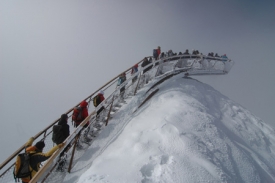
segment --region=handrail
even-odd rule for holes
[[[160,70],[162,65],[178,59],[177,63],[183,60],[191,60],[191,66],[179,68],[175,68],[177,64],[173,62],[172,65],[172,70],[163,74],[165,75],[171,72],[188,72],[192,75],[195,75],[196,68],[192,67],[195,61],[207,59],[205,60],[214,60],[215,62],[214,66],[217,62],[221,62],[225,64],[224,70],[227,70],[218,74],[224,74],[228,73],[234,63],[230,63],[227,69],[226,66],[227,62],[228,64],[232,60],[222,58],[203,56],[205,55],[174,55],[174,56],[162,58],[152,63],[147,65],[146,67],[140,68],[138,72],[129,77],[126,82],[123,83],[114,90],[106,99],[112,98],[112,103],[117,90],[118,91],[123,87],[134,77],[139,75],[138,84],[141,77],[141,73],[146,69],[153,66],[158,66],[158,70]],[[101,90],[106,90],[115,84],[120,74],[119,74],[83,100],[89,100],[89,104],[92,97],[97,94]],[[43,130],[36,134],[34,137],[35,140],[41,137],[43,139],[47,137],[48,135],[52,133],[52,126],[56,124],[60,120],[59,118],[49,125]],[[0,171],[17,156],[21,152],[22,152],[26,145],[23,145],[17,150],[7,159],[0,165]],[[74,108],[79,106],[81,104],[79,103],[65,113],[69,116],[72,112]],[[9,170],[14,166],[14,162],[12,165],[8,167],[0,177],[0,178]],[[68,137],[70,142],[75,138],[75,132]],[[84,121],[89,118],[90,119],[94,115],[95,111],[94,110]],[[125,73],[129,74],[132,67],[128,68],[128,69],[121,73]],[[75,131],[79,132],[83,127],[81,124]],[[101,102],[101,106],[96,107],[95,110],[99,109],[103,104]],[[51,159],[55,159],[57,155],[51,157]],[[37,173],[37,176],[43,175],[41,173]],[[143,60],[141,60],[136,64],[140,64]],[[208,71],[205,70],[205,74],[209,74]],[[135,95],[137,87],[136,86],[134,93]],[[53,162],[48,160],[46,163]],[[159,76],[156,75],[155,78],[158,78]],[[111,103],[106,106],[112,105]],[[151,56],[145,57],[150,58]],[[47,133],[48,129],[50,131]],[[42,136],[43,132],[45,134]],[[217,73],[212,73],[215,74]],[[55,153],[58,154],[60,153]]]
[[[43,167],[39,169],[39,170],[31,180],[30,183],[35,183],[41,176],[51,165],[54,160],[64,148],[65,147],[68,145],[69,140],[68,140],[66,141],[65,142],[65,146],[54,153],[47,161],[43,166]],[[80,125],[82,128],[78,128],[72,133],[74,134],[78,134],[81,130],[83,127],[84,129],[84,127],[91,118],[93,114],[91,113]]]
[[[25,148],[25,144],[24,144],[3,162],[0,166],[0,170],[14,158]],[[35,141],[39,136],[44,133],[54,125],[61,119],[59,118],[54,121],[54,122],[49,125],[43,130],[36,134],[34,137]],[[121,74],[119,74],[101,87],[90,95],[83,100],[86,100],[90,98],[110,83],[117,79],[117,77]],[[80,102],[72,108],[70,109],[66,112],[64,113],[68,114],[72,112],[74,108],[79,106],[81,102]],[[125,72],[130,71],[132,67],[131,67],[124,71]],[[142,60],[137,63],[138,64],[140,63],[144,60]],[[149,57],[151,56],[146,56]]]

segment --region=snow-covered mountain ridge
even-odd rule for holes
[[[153,97],[134,113],[136,108],[142,101],[146,92],[154,83],[153,81],[140,90],[136,96],[127,100],[127,104],[121,108],[119,112],[115,114],[109,125],[104,128],[96,140],[74,167],[72,173],[66,176],[64,182],[87,182],[196,182],[275,182],[275,160],[274,156],[275,144],[274,130],[243,107],[223,95],[209,86],[191,78],[185,78],[181,75],[176,75],[158,86],[159,90]]]

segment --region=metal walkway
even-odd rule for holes
[[[205,55],[177,55],[170,57],[165,57],[155,61],[143,68],[141,66],[142,60],[137,63],[139,71],[131,76],[131,67],[121,73],[126,73],[127,81],[117,87],[117,81],[120,74],[112,79],[85,99],[89,104],[89,115],[78,128],[74,128],[72,124],[69,124],[72,133],[66,140],[66,145],[72,144],[72,148],[69,149],[67,153],[69,156],[68,161],[70,161],[70,165],[66,171],[69,172],[75,163],[82,154],[75,149],[75,143],[79,137],[78,135],[80,131],[85,132],[84,125],[90,120],[90,128],[96,128],[100,124],[97,124],[95,116],[96,111],[101,108],[104,103],[106,110],[105,114],[106,118],[106,122],[101,125],[102,129],[105,125],[108,125],[108,121],[111,114],[116,112],[121,104],[120,88],[124,87],[126,88],[124,96],[134,96],[138,91],[138,89],[142,88],[147,81],[154,80],[161,82],[162,80],[171,76],[182,72],[189,76],[196,75],[215,75],[228,74],[234,63],[232,60],[228,59],[204,56]],[[62,150],[62,148],[55,153],[45,162],[44,161],[43,166],[31,181],[32,182],[51,182],[48,178],[50,174],[55,172],[56,167],[59,155]],[[20,153],[24,152],[24,144],[0,165],[0,183],[14,182],[13,174],[13,170],[16,156]],[[52,126],[58,123],[60,119],[57,119],[33,137],[36,139],[34,143],[43,139],[46,145],[44,149],[44,153],[53,147],[53,143],[51,139],[52,135]],[[92,104],[92,99],[100,90],[104,90],[105,92],[106,103],[103,102],[96,109]],[[73,111],[73,108],[78,106],[82,100],[77,105],[65,112],[70,117]],[[147,71],[144,75],[143,70],[151,68],[150,77]],[[136,76],[138,76],[138,80],[134,82],[132,79]],[[87,143],[84,147],[88,148]],[[146,57],[149,59],[152,57]]]

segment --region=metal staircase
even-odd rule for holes
[[[65,154],[67,158],[67,165],[63,171],[71,173],[70,172],[75,163],[77,162],[78,158],[82,156],[84,152],[77,150],[76,145],[81,137],[78,134],[84,135],[85,131],[84,127],[86,123],[90,122],[90,134],[92,137],[92,141],[96,140],[96,136],[100,133],[100,130],[104,130],[104,126],[108,124],[112,115],[119,111],[119,108],[125,104],[121,99],[120,88],[125,87],[125,92],[123,97],[134,97],[138,90],[143,87],[146,82],[152,80],[157,80],[156,84],[160,83],[176,74],[184,73],[185,76],[200,75],[219,75],[228,74],[234,63],[232,60],[228,59],[214,57],[210,57],[202,55],[177,55],[170,57],[165,57],[155,61],[143,68],[140,65],[143,60],[138,62],[139,67],[139,71],[131,76],[131,68],[124,71],[126,74],[127,80],[119,86],[117,86],[118,75],[112,79],[96,91],[86,98],[84,100],[88,102],[89,116],[75,129],[72,124],[70,124],[71,134],[65,141],[66,145],[64,147],[70,144],[70,147]],[[62,148],[56,152],[45,162],[43,164],[36,176],[32,178],[31,182],[59,182],[62,180],[55,179],[53,175],[61,172],[56,171],[59,160],[60,162],[59,155],[63,150]],[[13,176],[13,170],[16,156],[20,153],[24,152],[24,144],[0,165],[0,182],[6,183],[14,181]],[[52,135],[52,127],[60,121],[57,119],[47,127],[33,137],[38,141],[44,140],[45,144],[44,152],[46,152],[53,147],[53,143],[51,139]],[[100,90],[104,90],[106,101],[101,103],[98,107],[91,106],[93,98]],[[106,110],[104,111],[103,118],[101,118],[100,122],[95,118],[96,111],[102,107],[103,104]],[[72,114],[74,107],[78,107],[80,103],[65,112],[70,117]],[[146,73],[144,75],[143,70],[150,67],[152,67],[150,74]],[[155,89],[143,102],[150,99],[156,90]],[[89,147],[89,143],[83,144],[83,149],[88,148]],[[138,76],[138,80],[133,83],[132,80],[136,76]]]

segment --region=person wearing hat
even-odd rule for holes
[[[117,86],[123,85],[121,84],[123,83],[127,80],[125,71],[124,73],[120,74],[118,78],[118,81]],[[125,86],[123,86],[120,90],[120,96],[122,99],[125,91]]]
[[[224,58],[221,60],[224,62],[226,62],[228,58],[226,55],[226,54],[225,54],[220,57]]]
[[[63,142],[69,137],[70,133],[69,125],[67,124],[68,122],[68,115],[66,114],[62,114],[59,121],[57,126],[60,126],[58,133],[60,133],[60,142],[56,143],[59,144]],[[64,157],[65,151],[66,153],[71,146],[70,142],[63,150],[60,154],[59,157],[59,163],[57,169],[58,170],[63,170],[64,168],[65,163],[65,159],[64,158],[62,159],[63,155]],[[54,132],[54,129],[53,130]]]
[[[46,153],[44,153],[42,152],[45,145],[44,141],[38,141],[33,147],[32,144],[35,138],[31,137],[27,142],[25,145],[27,154],[28,153],[33,154],[30,159],[31,159],[29,167],[32,173],[31,172],[31,177],[20,178],[22,179],[22,183],[26,183],[30,182],[31,178],[35,176],[35,174],[39,171],[41,162],[43,162],[47,160],[55,151],[64,146],[64,143],[62,143],[53,147],[53,148]],[[16,163],[18,163],[17,161]]]
[[[59,131],[62,135],[60,136],[63,138],[61,138],[59,143],[56,144],[58,144],[62,142],[67,139],[67,138],[70,134],[70,130],[69,128],[70,128],[68,124],[67,125],[68,121],[68,115],[66,114],[62,114],[58,123],[58,125],[62,126],[61,127]]]
[[[132,67],[131,71],[131,75],[133,75],[138,72],[138,64],[136,64]],[[133,83],[137,80],[138,76],[134,76],[136,77],[132,78],[132,83]]]
[[[68,124],[68,115],[66,114],[62,114],[59,121],[57,126],[60,126],[59,130],[58,128],[58,133],[60,133],[60,137],[59,142],[56,143],[57,145],[63,142],[69,137],[70,133],[70,126]],[[63,156],[64,152],[66,151],[70,144],[60,153],[60,156]],[[53,131],[54,133],[54,128]]]
[[[141,63],[141,67],[145,67],[150,64],[152,63],[147,59],[147,58],[146,56],[143,60],[142,65]],[[143,74],[144,74],[151,69],[152,69],[153,65],[149,67],[148,67],[143,70]]]
[[[161,48],[162,47],[158,46],[157,51],[157,55],[158,59],[161,53]]]
[[[96,105],[98,105],[105,100],[104,96],[104,92],[105,91],[101,90],[100,91],[98,94],[99,101],[97,102],[100,102]],[[101,112],[106,108],[102,105],[101,107],[97,112],[97,118]]]
[[[74,120],[75,124],[75,127],[77,127],[89,116],[88,109],[88,101],[87,103],[84,99],[80,104],[78,108],[75,108],[77,112],[77,116],[81,117],[75,121]],[[84,139],[86,142],[90,142],[92,139],[87,136],[90,129],[90,123],[88,120],[84,126],[87,130],[86,129],[84,135]],[[82,148],[78,140],[77,145],[77,147]],[[81,129],[78,134],[79,135],[81,135],[83,129]],[[73,114],[74,116],[74,113]]]
[[[89,114],[88,111],[88,103],[84,100],[80,103],[79,108],[77,108],[81,114],[80,116],[81,118],[76,121],[75,120],[75,124],[76,126],[74,127],[78,127],[82,122],[82,121],[86,119]],[[90,122],[88,121],[84,127],[85,127],[89,126]]]

